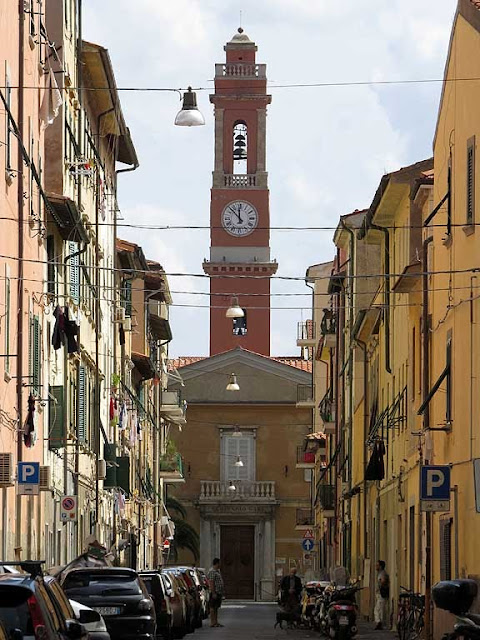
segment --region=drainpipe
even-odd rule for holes
[[[391,366],[390,345],[390,237],[388,228],[382,227],[375,224],[371,223],[370,228],[381,232],[384,234],[385,242],[384,256],[385,270],[385,307],[384,311],[385,327],[385,355],[386,359],[385,363],[386,371],[391,374],[392,372]]]
[[[17,343],[17,420],[17,461],[22,461],[23,445],[21,430],[23,423],[23,365],[24,341],[24,309],[23,276],[24,241],[24,209],[23,186],[23,160],[21,138],[18,142],[17,166],[18,166],[17,183],[18,231],[18,274],[17,297],[18,316]],[[24,4],[23,0],[19,0],[18,6],[19,18],[19,51],[18,62],[19,66],[18,85],[18,127],[19,133],[23,138],[24,128],[24,54],[25,22]],[[22,498],[17,493],[15,505],[15,517],[16,521],[15,532],[15,555],[20,558],[22,543],[21,539],[22,523]]]
[[[314,334],[314,337],[316,337],[315,306],[315,294],[314,287],[307,282],[305,282],[306,286],[311,289],[312,293],[312,326]],[[316,396],[315,376],[316,370],[315,361],[315,357],[313,354],[312,361],[312,393],[315,406],[316,404],[315,400]],[[310,480],[310,507],[313,512],[314,495],[314,491],[313,480],[315,474],[311,473]],[[314,428],[316,406],[311,410],[312,418],[312,431]]]
[[[429,381],[430,377],[429,362],[429,309],[428,305],[429,301],[428,278],[428,246],[433,240],[433,236],[430,236],[423,241],[422,268],[423,273],[422,312],[423,336],[422,350],[423,348],[423,378],[422,382],[423,390],[423,401],[426,401],[429,391]],[[425,517],[426,534],[425,559],[425,638],[429,640],[432,636],[431,599],[431,553],[432,521],[431,512],[427,511]],[[425,433],[430,428],[430,412],[429,405],[427,402],[423,415],[423,429]]]
[[[367,382],[368,378],[368,363],[367,346],[365,342],[358,339],[355,340],[364,353],[363,374],[363,400],[364,404],[363,439],[364,462],[363,467],[363,521],[364,525],[363,536],[363,550],[364,558],[366,558],[368,553],[367,536],[367,481],[365,477],[366,473],[368,454],[367,456],[368,449],[367,445],[368,423],[368,386]]]

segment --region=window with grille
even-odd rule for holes
[[[87,414],[86,391],[86,371],[85,366],[79,364],[78,373],[78,397],[77,412],[78,410],[77,419],[77,436],[79,441],[85,443],[87,438]]]
[[[39,395],[41,383],[41,329],[39,317],[35,315],[30,315],[29,340],[29,374],[32,394]]]
[[[467,143],[467,158],[466,175],[467,181],[466,204],[466,221],[467,225],[474,224],[475,218],[475,137],[471,137]]]
[[[452,528],[452,518],[445,518],[440,520],[440,580],[451,580],[452,571],[451,570],[452,564],[451,560],[452,552],[451,548],[452,546],[451,532]]]
[[[70,290],[70,295],[75,304],[79,304],[80,298],[80,255],[74,255],[78,250],[77,243],[69,241],[68,248],[69,253],[72,257],[69,258]]]
[[[222,480],[225,482],[236,480],[250,482],[255,480],[255,438],[254,434],[244,434],[240,437],[225,435],[222,437],[221,456]],[[236,466],[235,464],[239,459],[243,464],[243,466]]]

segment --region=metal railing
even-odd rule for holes
[[[311,403],[314,401],[313,386],[311,385],[297,385],[297,403]]]
[[[297,446],[297,464],[315,464],[315,451],[305,451],[304,446]]]
[[[161,402],[162,408],[168,409],[168,407],[178,407],[178,408],[182,407],[182,403],[181,392],[180,390],[173,390],[167,391],[163,390],[161,397]]]
[[[275,482],[271,481],[246,481],[234,480],[232,485],[236,488],[233,491],[230,482],[214,481],[201,481],[200,500],[210,500],[214,501],[223,500],[230,500],[242,498],[256,501],[275,500]]]
[[[161,456],[159,460],[159,469],[160,473],[174,473],[176,472],[183,477],[183,460],[180,454],[178,452],[177,454]]]
[[[314,515],[312,509],[308,508],[296,508],[296,526],[313,526],[315,521]]]
[[[334,510],[335,506],[335,490],[334,485],[319,482],[317,485],[317,501],[321,506],[325,510],[329,511]]]
[[[334,334],[336,333],[336,320],[333,312],[329,310],[326,310],[322,318],[320,326],[321,332],[323,335]]]
[[[315,322],[312,320],[305,320],[307,321],[297,322],[297,340],[311,340],[315,339]]]
[[[335,404],[331,396],[331,392],[329,389],[322,399],[319,405],[319,411],[321,419],[325,422],[335,422]]]

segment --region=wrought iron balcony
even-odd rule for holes
[[[168,483],[184,483],[185,481],[183,469],[183,461],[180,454],[174,454],[172,455],[166,455],[161,457],[159,461],[159,477]]]
[[[186,415],[187,403],[182,399],[180,390],[172,390],[170,391],[163,391],[161,395],[161,401],[160,412],[162,416],[171,422],[182,425],[186,423]]]
[[[306,451],[304,445],[302,445],[297,447],[297,451],[296,468],[315,468],[315,451]]]
[[[335,489],[334,485],[317,482],[317,488],[316,501],[321,507],[324,512],[334,512],[335,506]]]
[[[311,347],[315,346],[316,342],[315,337],[315,323],[311,320],[306,320],[297,324],[297,346],[302,347]]]
[[[297,397],[296,408],[315,408],[314,400],[313,385],[297,385]]]
[[[247,481],[233,480],[234,490],[229,482],[223,481],[201,481],[201,490],[199,500],[204,503],[219,502],[226,502],[242,500],[253,502],[275,502],[275,482],[271,481]]]
[[[315,522],[314,514],[311,508],[296,508],[296,527],[313,527]]]
[[[331,392],[329,389],[322,399],[319,405],[319,410],[320,416],[324,424],[324,429],[325,433],[335,433],[335,402],[331,396]]]

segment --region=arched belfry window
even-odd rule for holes
[[[235,123],[233,130],[233,173],[237,175],[240,174],[247,174],[247,156],[248,142],[247,127],[244,121],[239,121]]]

